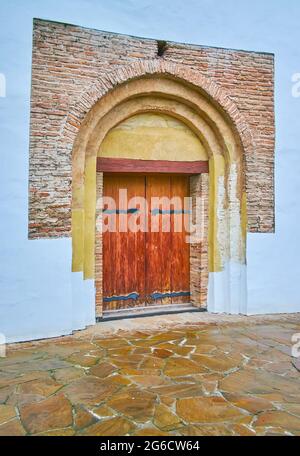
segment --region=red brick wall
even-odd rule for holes
[[[111,71],[140,60],[160,58],[166,61],[183,64],[201,73],[225,89],[247,121],[256,145],[255,154],[246,156],[246,175],[252,178],[246,179],[248,192],[254,202],[249,208],[249,231],[270,232],[274,230],[274,202],[273,179],[274,147],[273,63],[273,55],[262,53],[238,51],[174,43],[169,43],[163,57],[157,57],[157,41],[103,32],[75,26],[39,20],[34,20],[32,68],[31,123],[30,130],[29,211],[29,238],[70,236],[71,224],[71,146],[63,143],[61,138],[70,109],[91,84]]]

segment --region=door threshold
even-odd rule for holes
[[[104,311],[102,317],[96,317],[96,322],[99,323],[99,322],[116,320],[125,319],[137,318],[151,316],[155,316],[171,314],[175,314],[193,312],[205,312],[207,308],[198,308],[194,306],[189,303],[183,303],[185,304],[171,305],[148,306],[125,309],[121,309],[110,311]]]

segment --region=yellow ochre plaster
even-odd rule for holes
[[[84,247],[83,231],[84,223],[84,209],[73,209],[72,212],[72,272],[79,272],[83,271]]]
[[[94,268],[95,260],[94,256],[95,234],[95,226],[96,216],[95,212],[96,192],[96,157],[86,157],[85,174],[85,218],[84,223],[85,227],[84,234],[84,278],[89,279],[94,278]]]
[[[208,234],[209,268],[209,272],[216,272],[222,270],[222,265],[218,239],[218,223],[219,223],[217,211],[218,205],[224,203],[220,201],[219,186],[220,177],[225,177],[225,163],[223,155],[216,155],[209,160],[209,230]]]
[[[187,161],[207,160],[207,154],[204,147],[194,132],[182,122],[170,116],[163,114],[144,113],[136,115],[122,122],[111,130],[106,136],[102,143],[98,152],[98,156],[114,158],[128,158],[133,159]]]

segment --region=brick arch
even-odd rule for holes
[[[92,181],[87,178],[87,168],[90,173],[89,161],[97,156],[96,148],[100,146],[99,139],[103,138],[103,125],[108,115],[115,110],[121,110],[122,106],[132,99],[140,99],[147,95],[155,94],[165,99],[175,99],[183,105],[190,106],[198,117],[202,117],[208,128],[214,131],[217,140],[221,145],[226,162],[239,161],[239,166],[243,166],[244,148],[237,133],[228,117],[224,120],[224,113],[219,111],[216,104],[205,97],[190,84],[183,83],[178,78],[162,77],[156,73],[153,77],[132,79],[126,83],[116,85],[115,89],[108,92],[94,103],[82,121],[76,137],[71,140],[67,147],[72,149],[72,178],[73,198],[72,207],[83,207],[83,190],[86,181]],[[185,115],[181,120],[191,127],[191,123]],[[193,132],[199,133],[199,129],[196,125]],[[71,137],[68,134],[68,138],[64,138],[64,144],[66,147],[66,140]],[[109,128],[116,126],[112,121]],[[219,149],[214,147],[215,155]],[[244,187],[243,174],[241,178]],[[87,101],[83,102],[87,107]],[[130,109],[127,115],[131,115]]]
[[[117,86],[128,82],[135,79],[147,76],[162,75],[180,80],[195,87],[208,97],[211,102],[221,108],[229,121],[232,123],[240,138],[243,148],[246,153],[254,153],[255,149],[253,134],[244,117],[226,90],[199,72],[176,63],[167,62],[159,59],[153,60],[140,60],[130,65],[123,66],[108,73],[95,82],[80,95],[69,111],[60,137],[59,142],[73,144],[77,134],[86,116],[99,99],[100,99],[110,92]]]

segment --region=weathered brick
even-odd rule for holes
[[[84,118],[96,96],[111,89],[117,83],[135,77],[134,64],[143,69],[144,74],[153,72],[155,62],[159,61],[161,72],[171,72],[177,74],[184,72],[190,81],[203,76],[203,88],[220,102],[224,101],[224,106],[233,117],[233,123],[244,133],[243,142],[245,155],[248,222],[248,231],[269,232],[274,231],[274,101],[273,86],[274,60],[273,55],[264,53],[239,51],[169,42],[163,57],[157,57],[157,42],[153,40],[126,36],[93,30],[80,27],[35,19],[34,23],[32,67],[31,125],[30,130],[29,211],[29,238],[71,236],[71,202],[72,144]],[[251,148],[251,143],[255,144],[255,149]]]

